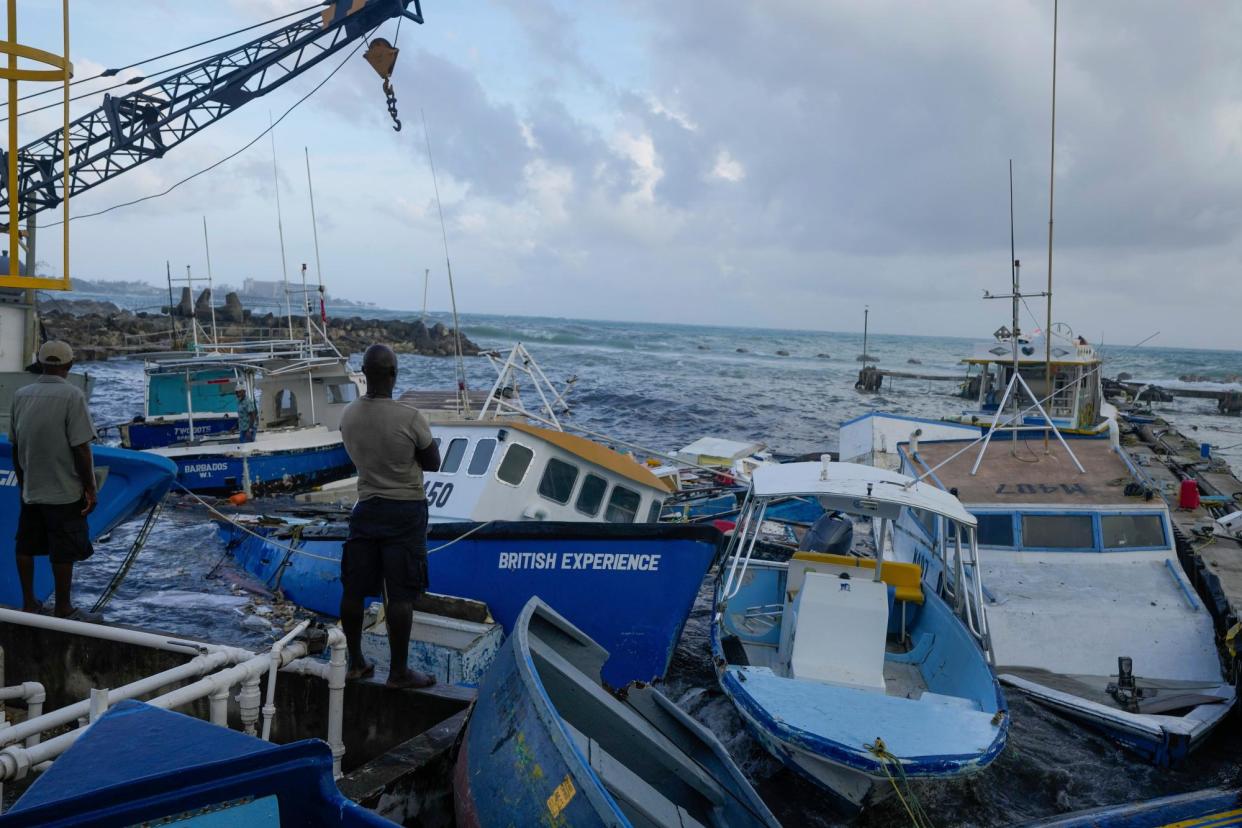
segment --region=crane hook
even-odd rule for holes
[[[372,67],[382,79],[382,87],[385,94],[388,111],[393,122],[393,131],[400,131],[403,126],[398,116],[395,93],[390,80],[398,54],[399,50],[383,38],[376,38],[370,42],[363,57]]]

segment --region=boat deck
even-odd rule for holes
[[[971,476],[971,469],[978,457],[981,444],[964,451],[952,460],[947,459],[967,445],[962,441],[926,442],[919,445],[918,457],[923,461],[923,469],[932,468],[936,477],[946,488],[957,489],[958,498],[967,505],[1023,505],[1076,506],[1115,504],[1134,505],[1138,500],[1124,496],[1124,486],[1133,480],[1131,472],[1107,440],[1072,440],[1069,445],[1086,472],[1079,472],[1063,447],[1054,440],[1045,455],[1043,441],[1038,439],[1019,440],[1016,449],[1009,435],[998,434],[994,437],[976,474]]]

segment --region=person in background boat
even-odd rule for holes
[[[235,389],[237,400],[238,426],[240,442],[245,443],[254,442],[256,438],[258,417],[257,408],[253,400],[249,398],[245,385],[239,383]]]
[[[16,561],[25,612],[38,612],[40,608],[34,596],[34,557],[46,555],[50,558],[55,584],[55,614],[59,617],[72,617],[71,587],[74,564],[93,555],[87,518],[98,502],[90,443],[97,437],[83,392],[65,380],[74,360],[71,346],[58,340],[43,343],[37,355],[43,373],[38,380],[17,390],[12,402],[9,434],[15,473],[22,499],[16,534]]]
[[[349,404],[342,416],[340,427],[343,443],[358,472],[358,500],[350,516],[348,541],[344,545],[341,563],[342,596],[340,614],[350,653],[349,679],[362,679],[374,674],[374,665],[366,661],[360,648],[365,597],[384,595],[391,664],[387,687],[427,687],[435,683],[435,677],[408,668],[408,649],[413,617],[413,603],[428,587],[426,539],[428,516],[422,473],[440,469],[440,457],[426,417],[416,408],[391,398],[398,371],[396,354],[387,346],[376,344],[366,350],[361,367],[367,382],[367,394]]]

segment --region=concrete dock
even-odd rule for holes
[[[1242,538],[1230,536],[1217,522],[1219,518],[1242,509],[1242,482],[1223,460],[1201,457],[1199,444],[1179,432],[1167,422],[1157,417],[1155,423],[1132,424],[1122,421],[1121,443],[1135,460],[1155,495],[1163,497],[1169,505],[1180,561],[1215,620],[1223,652],[1236,685],[1242,675],[1242,564]],[[1188,510],[1179,506],[1179,493],[1184,479],[1196,480],[1200,494],[1200,505]]]

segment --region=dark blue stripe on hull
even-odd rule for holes
[[[486,602],[494,618],[509,632],[528,599],[536,595],[611,653],[602,678],[616,688],[634,680],[649,681],[664,674],[706,572],[716,555],[721,534],[708,527],[571,523],[495,523],[437,553],[437,546],[470,530],[475,524],[433,525],[428,566],[432,591]],[[223,525],[221,532],[241,566],[299,605],[336,617],[341,595],[339,564],[343,538],[305,535],[300,542],[283,535],[269,543]]]
[[[161,423],[132,423],[123,427],[123,432],[127,438],[126,447],[138,450],[163,447],[185,442],[190,439],[190,429],[187,421]],[[236,430],[236,418],[212,418],[203,420],[196,420],[194,424],[194,436],[199,439],[221,435]]]
[[[252,454],[248,461],[250,486],[256,494],[279,490],[294,490],[342,479],[354,473],[354,468],[342,444],[318,448]],[[178,470],[178,481],[190,491],[202,493],[232,493],[243,489],[246,474],[241,457],[216,454],[175,457]]]

